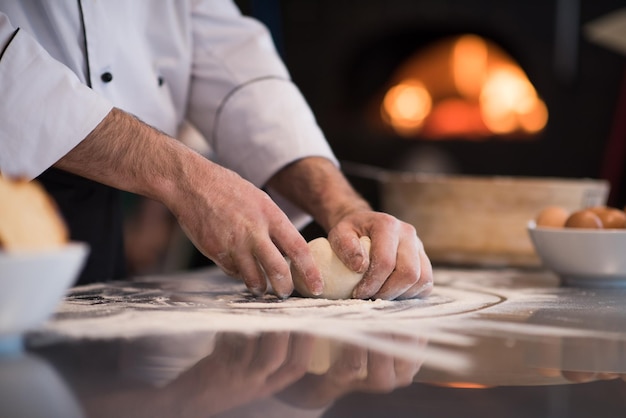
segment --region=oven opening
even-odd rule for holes
[[[478,140],[498,138],[532,139],[545,128],[548,118],[548,109],[523,69],[517,61],[494,41],[472,33],[444,37],[420,48],[401,63],[387,82],[383,94],[374,99],[374,106],[378,105],[382,123],[378,124],[380,128],[391,130],[402,138],[436,140],[455,139]]]

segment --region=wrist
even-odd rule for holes
[[[278,191],[309,214],[328,232],[342,219],[349,214],[360,211],[371,211],[370,205],[354,190],[345,177],[334,163],[326,158],[318,157],[309,157],[297,161],[287,166],[280,171],[269,181],[268,185]]]

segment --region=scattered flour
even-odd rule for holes
[[[57,338],[89,338],[96,339],[125,338],[205,332],[229,332],[256,333],[276,331],[285,332],[304,332],[352,343],[412,360],[417,355],[427,357],[431,368],[458,369],[468,366],[468,360],[455,348],[473,346],[477,337],[509,334],[517,338],[534,338],[562,336],[594,336],[626,339],[626,330],[603,330],[601,326],[587,330],[575,321],[561,324],[547,322],[540,313],[576,308],[577,298],[587,298],[584,292],[556,287],[553,277],[545,274],[512,270],[455,270],[435,269],[437,284],[431,296],[425,299],[396,301],[374,300],[331,300],[294,297],[282,300],[270,295],[254,299],[241,283],[213,271],[202,271],[164,277],[146,277],[133,282],[98,284],[74,288],[59,306],[55,316],[32,335],[34,342],[43,344]],[[416,351],[417,341],[429,341],[425,350]]]

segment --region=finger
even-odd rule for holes
[[[432,265],[422,246],[418,253],[420,268],[420,273],[418,281],[409,289],[398,297],[397,299],[407,299],[419,297],[426,297],[431,294],[434,286],[434,277]]]
[[[312,294],[317,295],[323,293],[323,282],[321,274],[312,255],[309,247],[303,237],[296,231],[295,235],[289,232],[293,229],[293,225],[289,224],[289,227],[282,231],[278,231],[273,238],[277,246],[290,261],[293,269],[303,280],[305,284]],[[293,284],[290,271],[288,266],[287,274],[293,287]]]
[[[412,267],[408,266],[398,266],[387,279],[381,288],[373,297],[375,299],[380,299],[393,300],[398,298],[410,290],[418,280],[419,274],[419,265],[416,265]]]
[[[421,266],[419,254],[419,242],[414,234],[408,239],[401,241],[398,250],[395,268],[391,275],[387,279],[379,291],[373,296],[376,298],[392,300],[404,294],[419,282],[421,273]]]
[[[359,299],[367,299],[373,297],[381,288],[387,279],[392,273],[396,267],[396,263],[399,241],[399,232],[396,224],[386,222],[377,223],[377,229],[371,232],[371,238],[370,261],[369,266],[362,279],[357,285],[354,290],[353,297]]]
[[[359,273],[364,273],[369,265],[369,253],[363,245],[359,235],[352,229],[347,228],[342,223],[329,232],[328,240],[333,251],[342,262],[346,266],[353,271]]]
[[[223,270],[223,272],[229,276],[237,278],[241,278],[239,271],[234,262],[230,254],[226,252],[219,254],[212,259],[218,267]]]
[[[234,256],[237,270],[239,275],[244,281],[248,289],[256,296],[261,296],[267,291],[267,281],[264,273],[253,254],[241,252],[236,256]]]
[[[290,268],[288,263],[272,241],[264,241],[255,251],[255,256],[271,285],[276,295],[282,298],[288,297],[293,291],[293,283],[291,279]]]

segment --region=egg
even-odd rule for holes
[[[616,208],[601,206],[597,207],[589,208],[589,210],[596,214],[600,219],[604,228],[613,229],[618,229],[626,227],[626,213],[623,211]]]
[[[602,229],[603,225],[601,220],[599,216],[591,210],[587,209],[583,209],[585,210],[580,210],[573,213],[568,217],[565,223],[565,227],[572,228],[581,228],[598,229]]]
[[[546,227],[552,227],[559,228],[564,226],[566,221],[569,216],[569,211],[561,207],[557,206],[548,206],[541,210],[536,217],[535,221],[537,226]]]

